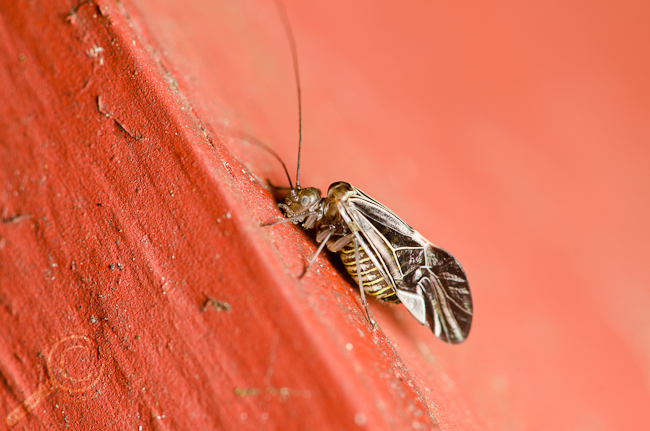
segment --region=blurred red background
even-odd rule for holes
[[[251,323],[244,342],[226,331],[219,342],[254,346],[257,338],[271,337],[281,359],[274,376],[295,372],[297,386],[312,395],[302,405],[290,399],[274,405],[274,393],[226,396],[208,384],[198,392],[227,406],[237,418],[211,422],[213,428],[299,429],[321,424],[323,429],[359,425],[374,429],[439,426],[443,430],[645,430],[650,422],[650,238],[649,217],[650,105],[650,8],[646,3],[570,2],[409,2],[285,2],[297,41],[303,88],[303,134],[302,185],[326,189],[333,181],[346,180],[386,205],[433,242],[454,253],[470,278],[475,310],[472,332],[464,345],[447,346],[410,318],[404,308],[370,304],[384,335],[370,336],[359,310],[351,306],[359,297],[327,263],[282,292],[271,289],[293,279],[314,248],[292,227],[257,230],[258,222],[279,216],[257,184],[242,188],[242,179],[223,179],[224,168],[205,149],[176,153],[179,161],[202,155],[201,168],[215,174],[186,180],[200,182],[201,191],[216,187],[215,195],[239,194],[252,204],[230,208],[242,238],[277,248],[276,254],[231,246],[209,237],[214,223],[204,201],[187,201],[178,208],[191,216],[210,253],[244,256],[221,264],[224,280],[210,274],[209,265],[195,266],[203,284],[225,292],[245,271],[260,271],[241,284],[241,294],[256,304],[278,296],[292,315],[278,314],[264,333]],[[273,1],[137,1],[97,3],[117,34],[143,48],[133,62],[157,64],[168,73],[142,66],[146,76],[163,76],[152,91],[175,93],[176,100],[161,98],[165,114],[193,123],[172,109],[189,108],[202,127],[260,179],[286,182],[277,161],[231,135],[233,129],[246,131],[276,149],[293,172],[296,157],[297,111],[290,51]],[[40,45],[20,32],[28,28],[64,26],[66,13],[76,5],[59,2],[57,15],[3,1],[3,117],[3,219],[19,213],[12,190],[19,190],[23,176],[15,174],[10,152],[22,148],[26,159],[39,163],[38,154],[17,143],[15,122],[27,117],[7,101],[50,96],[22,92],[13,72],[41,55],[38,73],[45,74],[67,58],[47,55],[59,48]],[[39,234],[31,245],[22,245],[5,222],[1,238],[3,304],[13,303],[23,288],[15,283],[14,250],[39,248]],[[9,412],[45,379],[42,371],[4,385],[3,409]],[[12,382],[14,345],[24,343],[13,311],[4,311],[0,323],[12,328],[1,350],[5,381]],[[320,363],[334,375],[329,393],[323,392],[325,384],[301,379],[302,362]],[[147,109],[124,109],[127,120],[146,128]],[[55,330],[42,329],[48,336],[27,350],[34,354],[53,344]],[[201,423],[178,405],[175,426]],[[197,255],[177,252],[175,266],[191,268]],[[306,335],[288,348],[292,325],[298,325]],[[164,375],[150,381],[153,391],[174,383]],[[347,337],[357,333],[352,357],[346,357]],[[251,374],[242,363],[232,359],[232,373]],[[250,256],[267,266],[244,268],[242,261]],[[401,361],[394,381],[385,377],[394,361]],[[81,424],[85,406],[79,403],[70,408]],[[134,87],[154,85],[134,74]],[[106,53],[106,58],[119,65],[123,54]],[[244,322],[257,318],[233,306]],[[267,375],[262,359],[249,367]],[[372,388],[402,384],[403,392]],[[140,163],[169,163],[152,155]],[[120,392],[112,386],[105,388],[106,399]],[[228,210],[239,197],[217,204]],[[190,319],[187,309],[174,316],[176,320]],[[141,376],[153,372],[136,361]],[[342,294],[347,308],[332,305]],[[242,347],[240,353],[255,355],[254,347]],[[179,250],[199,249],[190,241]],[[207,402],[203,414],[216,414]],[[89,47],[88,37],[73,39]],[[62,116],[57,126],[65,129],[67,119]],[[271,385],[262,378],[251,386]],[[412,412],[427,409],[424,419]],[[125,374],[125,383],[138,380]]]

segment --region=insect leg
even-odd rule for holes
[[[375,326],[374,323],[370,316],[368,307],[365,295],[365,291],[363,287],[363,283],[361,273],[361,272],[358,241],[356,237],[353,237],[355,253],[356,267],[357,277],[359,285],[360,293],[362,301],[368,320],[374,330]]]
[[[301,214],[285,218],[278,221],[267,223],[260,225],[263,227],[269,227],[288,222],[298,221],[302,221],[303,220],[310,215],[314,215],[318,213],[315,212],[309,212]]]
[[[332,244],[328,244],[328,249],[333,252],[337,252],[340,250],[351,241],[353,237],[352,233],[349,234],[337,240]]]
[[[316,252],[309,262],[302,274],[301,274],[299,278],[301,278],[305,275],[317,258],[322,251],[330,237],[332,236],[333,232],[334,231],[330,231],[328,234],[320,244]]]

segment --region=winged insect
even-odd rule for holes
[[[300,183],[300,161],[302,137],[301,104],[301,93],[296,44],[284,5],[276,0],[276,4],[290,44],[298,97],[299,129],[298,159],[295,188],[287,172],[291,188],[283,203],[277,204],[285,215],[285,219],[265,225],[271,226],[287,222],[301,225],[304,230],[315,229],[319,247],[308,263],[301,277],[305,274],[325,247],[338,254],[347,271],[359,286],[361,299],[369,322],[374,325],[369,312],[365,294],[373,295],[381,302],[402,303],[419,323],[428,326],[437,337],[446,342],[454,344],[464,341],[469,334],[473,313],[473,306],[467,277],[460,263],[448,252],[430,242],[398,217],[395,213],[360,190],[345,182],[336,182],[330,185],[326,196],[322,198],[320,189],[312,187],[301,188]],[[272,154],[284,165],[277,155],[271,150]]]

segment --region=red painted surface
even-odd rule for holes
[[[381,329],[370,330],[351,282],[326,258],[302,281],[295,278],[314,249],[312,238],[292,226],[258,227],[281,216],[260,180],[285,181],[274,159],[232,135],[235,129],[250,133],[275,148],[292,167],[295,159],[296,107],[288,47],[272,1],[121,2],[106,0],[92,3],[1,1],[0,12],[0,410],[14,429],[299,429],[644,430],[650,422],[650,318],[648,198],[649,109],[647,5],[503,2],[497,5],[419,2],[397,8],[394,2],[286,2],[298,43],[304,92],[303,184],[326,188],[332,181],[347,180],[387,205],[427,237],[457,255],[470,277],[476,313],[472,333],[464,345],[447,346],[414,322],[403,308],[370,304]]]

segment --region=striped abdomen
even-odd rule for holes
[[[359,262],[361,278],[365,292],[376,297],[380,300],[393,303],[398,303],[400,302],[393,289],[381,275],[363,248],[359,245]],[[354,243],[351,241],[342,248],[338,253],[346,269],[358,285],[359,282],[357,274],[357,265],[355,256]]]

